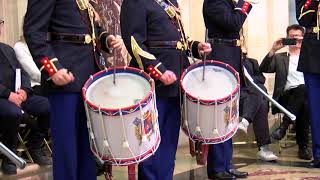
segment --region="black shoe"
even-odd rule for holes
[[[281,128],[276,129],[271,135],[271,138],[275,140],[280,140],[284,137],[286,133],[286,129],[284,129],[280,127]]]
[[[272,139],[277,140],[281,140],[286,134],[286,132],[291,122],[288,120],[286,120],[284,119],[279,128],[274,131],[271,135]]]
[[[41,166],[42,165],[52,165],[52,159],[44,154],[42,150],[40,149],[36,149],[38,150],[31,150],[29,151],[32,158],[34,162],[35,163]]]
[[[246,178],[248,176],[248,172],[242,172],[235,169],[228,169],[230,170],[226,171],[237,178]]]
[[[310,165],[312,169],[313,168],[320,168],[320,159],[314,159],[316,160],[311,161]]]
[[[8,158],[4,157],[6,158],[3,158],[2,162],[1,169],[3,173],[9,175],[13,175],[17,174],[17,169],[15,164],[11,162]]]
[[[225,171],[223,172],[216,173],[210,174],[209,173],[208,178],[214,180],[235,180],[236,178],[236,177]]]
[[[304,147],[299,147],[298,156],[300,159],[309,160],[311,160],[312,156],[311,153],[306,146],[302,146]]]

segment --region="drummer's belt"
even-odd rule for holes
[[[185,43],[180,42],[182,41],[149,41],[144,44],[149,48],[154,49],[175,49],[180,50],[182,51],[187,49],[187,44]]]
[[[209,43],[214,44],[212,45],[217,44],[219,44],[231,46],[240,47],[241,44],[239,39],[230,39],[214,38],[209,38]]]
[[[306,33],[317,34],[319,32],[320,28],[318,27],[308,27],[310,28],[306,28],[305,31]]]
[[[47,38],[48,41],[53,41],[64,42],[73,43],[86,44],[90,44],[92,42],[92,38],[91,35],[87,34],[74,34],[62,33],[50,32],[52,33],[48,33]]]

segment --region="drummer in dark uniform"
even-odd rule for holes
[[[181,21],[177,0],[124,0],[121,9],[121,29],[124,42],[129,52],[133,58],[130,65],[146,71],[153,77],[156,83],[157,106],[159,115],[158,118],[160,128],[161,140],[160,146],[154,155],[145,161],[139,164],[139,179],[150,180],[173,180],[174,164],[178,140],[180,124],[179,78],[183,71],[189,64],[187,56],[191,54],[195,57],[199,57],[199,53],[202,54],[211,52],[210,44],[206,43],[200,43],[196,41],[191,41],[185,36]]]
[[[243,0],[237,2],[230,0],[204,0],[203,9],[203,14],[206,28],[208,29],[209,42],[210,42],[214,50],[209,59],[217,60],[231,65],[234,69],[240,73],[240,81],[241,86],[244,86],[244,80],[241,59],[240,37],[239,33],[252,7],[251,4]],[[210,145],[207,160],[207,171],[209,179],[233,179],[246,177],[249,173],[237,171],[231,163],[233,150],[232,145],[232,141],[231,139],[225,142],[215,145]]]
[[[312,161],[311,166],[316,168],[320,168],[320,116],[319,107],[318,103],[320,102],[320,60],[320,40],[319,35],[320,24],[319,26],[320,18],[320,7],[319,0],[296,0],[296,12],[298,23],[306,28],[306,33],[303,40],[299,59],[298,70],[304,72],[304,78],[306,87],[310,110],[311,124],[311,129],[313,148],[313,156],[314,160]]]
[[[57,180],[89,180],[96,179],[95,163],[89,145],[88,132],[86,122],[86,116],[80,91],[88,77],[98,71],[97,63],[100,59],[97,57],[98,51],[98,46],[106,52],[110,52],[110,48],[118,48],[122,43],[121,38],[116,37],[105,32],[100,31],[94,24],[94,14],[93,9],[88,0],[29,0],[24,23],[24,35],[34,60],[42,74],[41,76],[42,80],[41,84],[46,91],[51,105],[51,128],[53,144],[53,177]]]

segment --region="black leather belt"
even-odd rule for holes
[[[221,44],[231,46],[240,47],[241,43],[240,44],[240,40],[236,39],[230,39],[214,38],[209,38],[209,43],[214,44],[212,45],[217,44]]]
[[[148,41],[144,44],[149,48],[156,49],[172,49],[185,50],[187,47],[187,45],[182,43],[183,42],[177,41]]]
[[[47,38],[48,41],[55,41],[64,42],[73,43],[86,44],[90,44],[92,41],[91,35],[87,34],[76,34],[60,33],[50,32],[52,33],[48,33]]]
[[[319,27],[307,27],[309,28],[305,28],[306,32],[306,33],[317,34],[319,31]]]

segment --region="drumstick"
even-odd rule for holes
[[[115,53],[116,55],[116,51],[114,48],[113,52],[114,56],[113,57],[113,83],[115,86],[116,82],[116,58]]]
[[[205,68],[207,55],[208,54],[204,53],[203,62],[203,72],[202,81],[206,80],[205,79]],[[208,29],[206,29],[205,34],[205,43],[207,43],[208,39]]]

